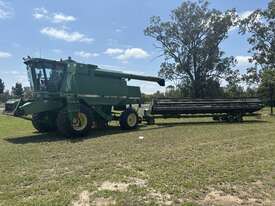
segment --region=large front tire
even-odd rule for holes
[[[92,111],[87,107],[82,105],[80,108],[80,112],[77,113],[77,117],[74,117],[72,121],[70,121],[68,112],[65,109],[60,111],[57,118],[57,126],[60,133],[67,137],[79,137],[87,135],[91,128],[93,120],[92,115]]]
[[[122,113],[120,117],[120,125],[121,129],[127,130],[134,129],[137,127],[139,119],[138,118],[137,112],[133,109],[130,108],[125,111],[123,112]]]
[[[56,131],[57,127],[55,123],[56,119],[56,114],[51,112],[43,112],[39,113],[36,113],[32,115],[32,123],[34,127],[37,131],[42,133],[47,132]]]

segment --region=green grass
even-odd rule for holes
[[[166,204],[177,205],[224,205],[229,203],[225,197],[239,198],[245,205],[275,205],[275,117],[264,116],[260,121],[250,118],[240,124],[215,123],[209,118],[193,119],[174,119],[158,120],[156,125],[148,126],[144,125],[135,131],[123,132],[114,124],[106,131],[94,131],[86,138],[71,140],[66,139],[56,134],[37,134],[29,121],[0,115],[0,205],[72,205],[77,201],[81,205],[80,197],[83,191],[88,191],[88,201],[92,205],[104,202],[120,205],[162,205]],[[205,199],[214,191],[221,193],[220,197],[211,197],[209,202]],[[113,189],[103,188],[103,182],[118,185]],[[120,185],[125,186],[124,190],[120,190]],[[144,136],[143,140],[139,140],[138,136]],[[86,206],[85,201],[81,202]]]

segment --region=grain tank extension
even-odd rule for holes
[[[131,86],[127,86],[126,80],[133,79],[147,81],[156,82],[161,86],[165,86],[165,82],[162,78],[129,74],[109,70],[99,69],[97,65],[83,64],[74,61],[70,58],[67,60],[56,61],[45,59],[28,57],[23,61],[27,66],[27,70],[31,88],[33,92],[33,98],[29,100],[25,100],[21,99],[17,104],[11,103],[16,106],[9,105],[9,102],[6,103],[6,112],[16,116],[21,116],[32,115],[32,122],[34,127],[40,132],[47,132],[57,130],[67,136],[81,136],[87,134],[91,127],[104,127],[112,120],[118,120],[122,129],[133,129],[137,127],[139,120],[137,112],[131,105],[141,103],[141,93],[139,87]],[[120,111],[119,116],[114,114],[113,110]]]

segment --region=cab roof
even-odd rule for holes
[[[63,66],[63,67],[70,63],[73,63],[83,65],[88,65],[92,67],[97,67],[97,65],[87,64],[83,64],[75,61],[70,58],[72,57],[68,57],[68,59],[64,60],[60,59],[60,61],[48,59],[42,58],[32,58],[28,56],[29,57],[23,58],[25,64],[28,65],[37,65],[41,64],[45,65],[46,64],[59,66]]]

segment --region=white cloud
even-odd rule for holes
[[[240,20],[243,20],[252,14],[254,11],[250,10],[245,11],[241,12],[238,14]],[[239,26],[232,26],[229,30],[229,32],[231,32],[235,31],[238,27]]]
[[[6,19],[12,17],[14,15],[14,11],[12,7],[7,2],[0,0],[0,19]]]
[[[87,58],[96,57],[100,55],[97,53],[93,53],[82,51],[78,51],[73,53],[75,54],[75,55],[83,58]]]
[[[36,19],[47,19],[48,17],[48,11],[44,8],[35,8],[33,11],[33,17]]]
[[[53,15],[53,22],[55,23],[70,22],[74,21],[77,19],[73,16],[69,16],[65,15],[62,13],[57,13]]]
[[[144,50],[140,48],[133,48],[125,49],[113,48],[109,48],[103,53],[112,56],[117,59],[122,61],[124,63],[128,63],[126,62],[130,59],[144,59],[149,57],[150,55]]]
[[[35,8],[33,11],[33,17],[36,19],[42,19],[50,21],[53,23],[62,23],[71,22],[76,20],[76,17],[70,15],[66,15],[60,12],[56,13],[51,13],[46,9],[42,7],[40,8]]]
[[[50,37],[62,40],[69,42],[82,42],[89,43],[94,41],[94,39],[92,38],[90,38],[85,35],[78,32],[69,32],[64,29],[60,29],[52,27],[45,27],[40,31],[41,33]]]
[[[125,51],[123,49],[115,48],[108,48],[104,53],[108,55],[112,55],[110,56],[121,54]]]
[[[144,59],[149,57],[150,56],[147,52],[140,48],[129,48],[131,49],[126,49],[123,54],[120,55],[116,57],[118,59],[123,61],[127,61],[127,60],[132,58],[135,59]]]
[[[237,61],[238,62],[236,66],[240,71],[244,71],[246,68],[251,67],[254,63],[249,62],[249,59],[253,58],[250,56],[237,56],[235,57]]]
[[[4,52],[0,51],[0,59],[4,59],[8,58],[12,56],[10,53],[6,52]]]
[[[248,11],[244,11],[240,13],[239,14],[240,18],[243,19],[244,19],[251,15],[254,11],[250,10],[246,10]]]

